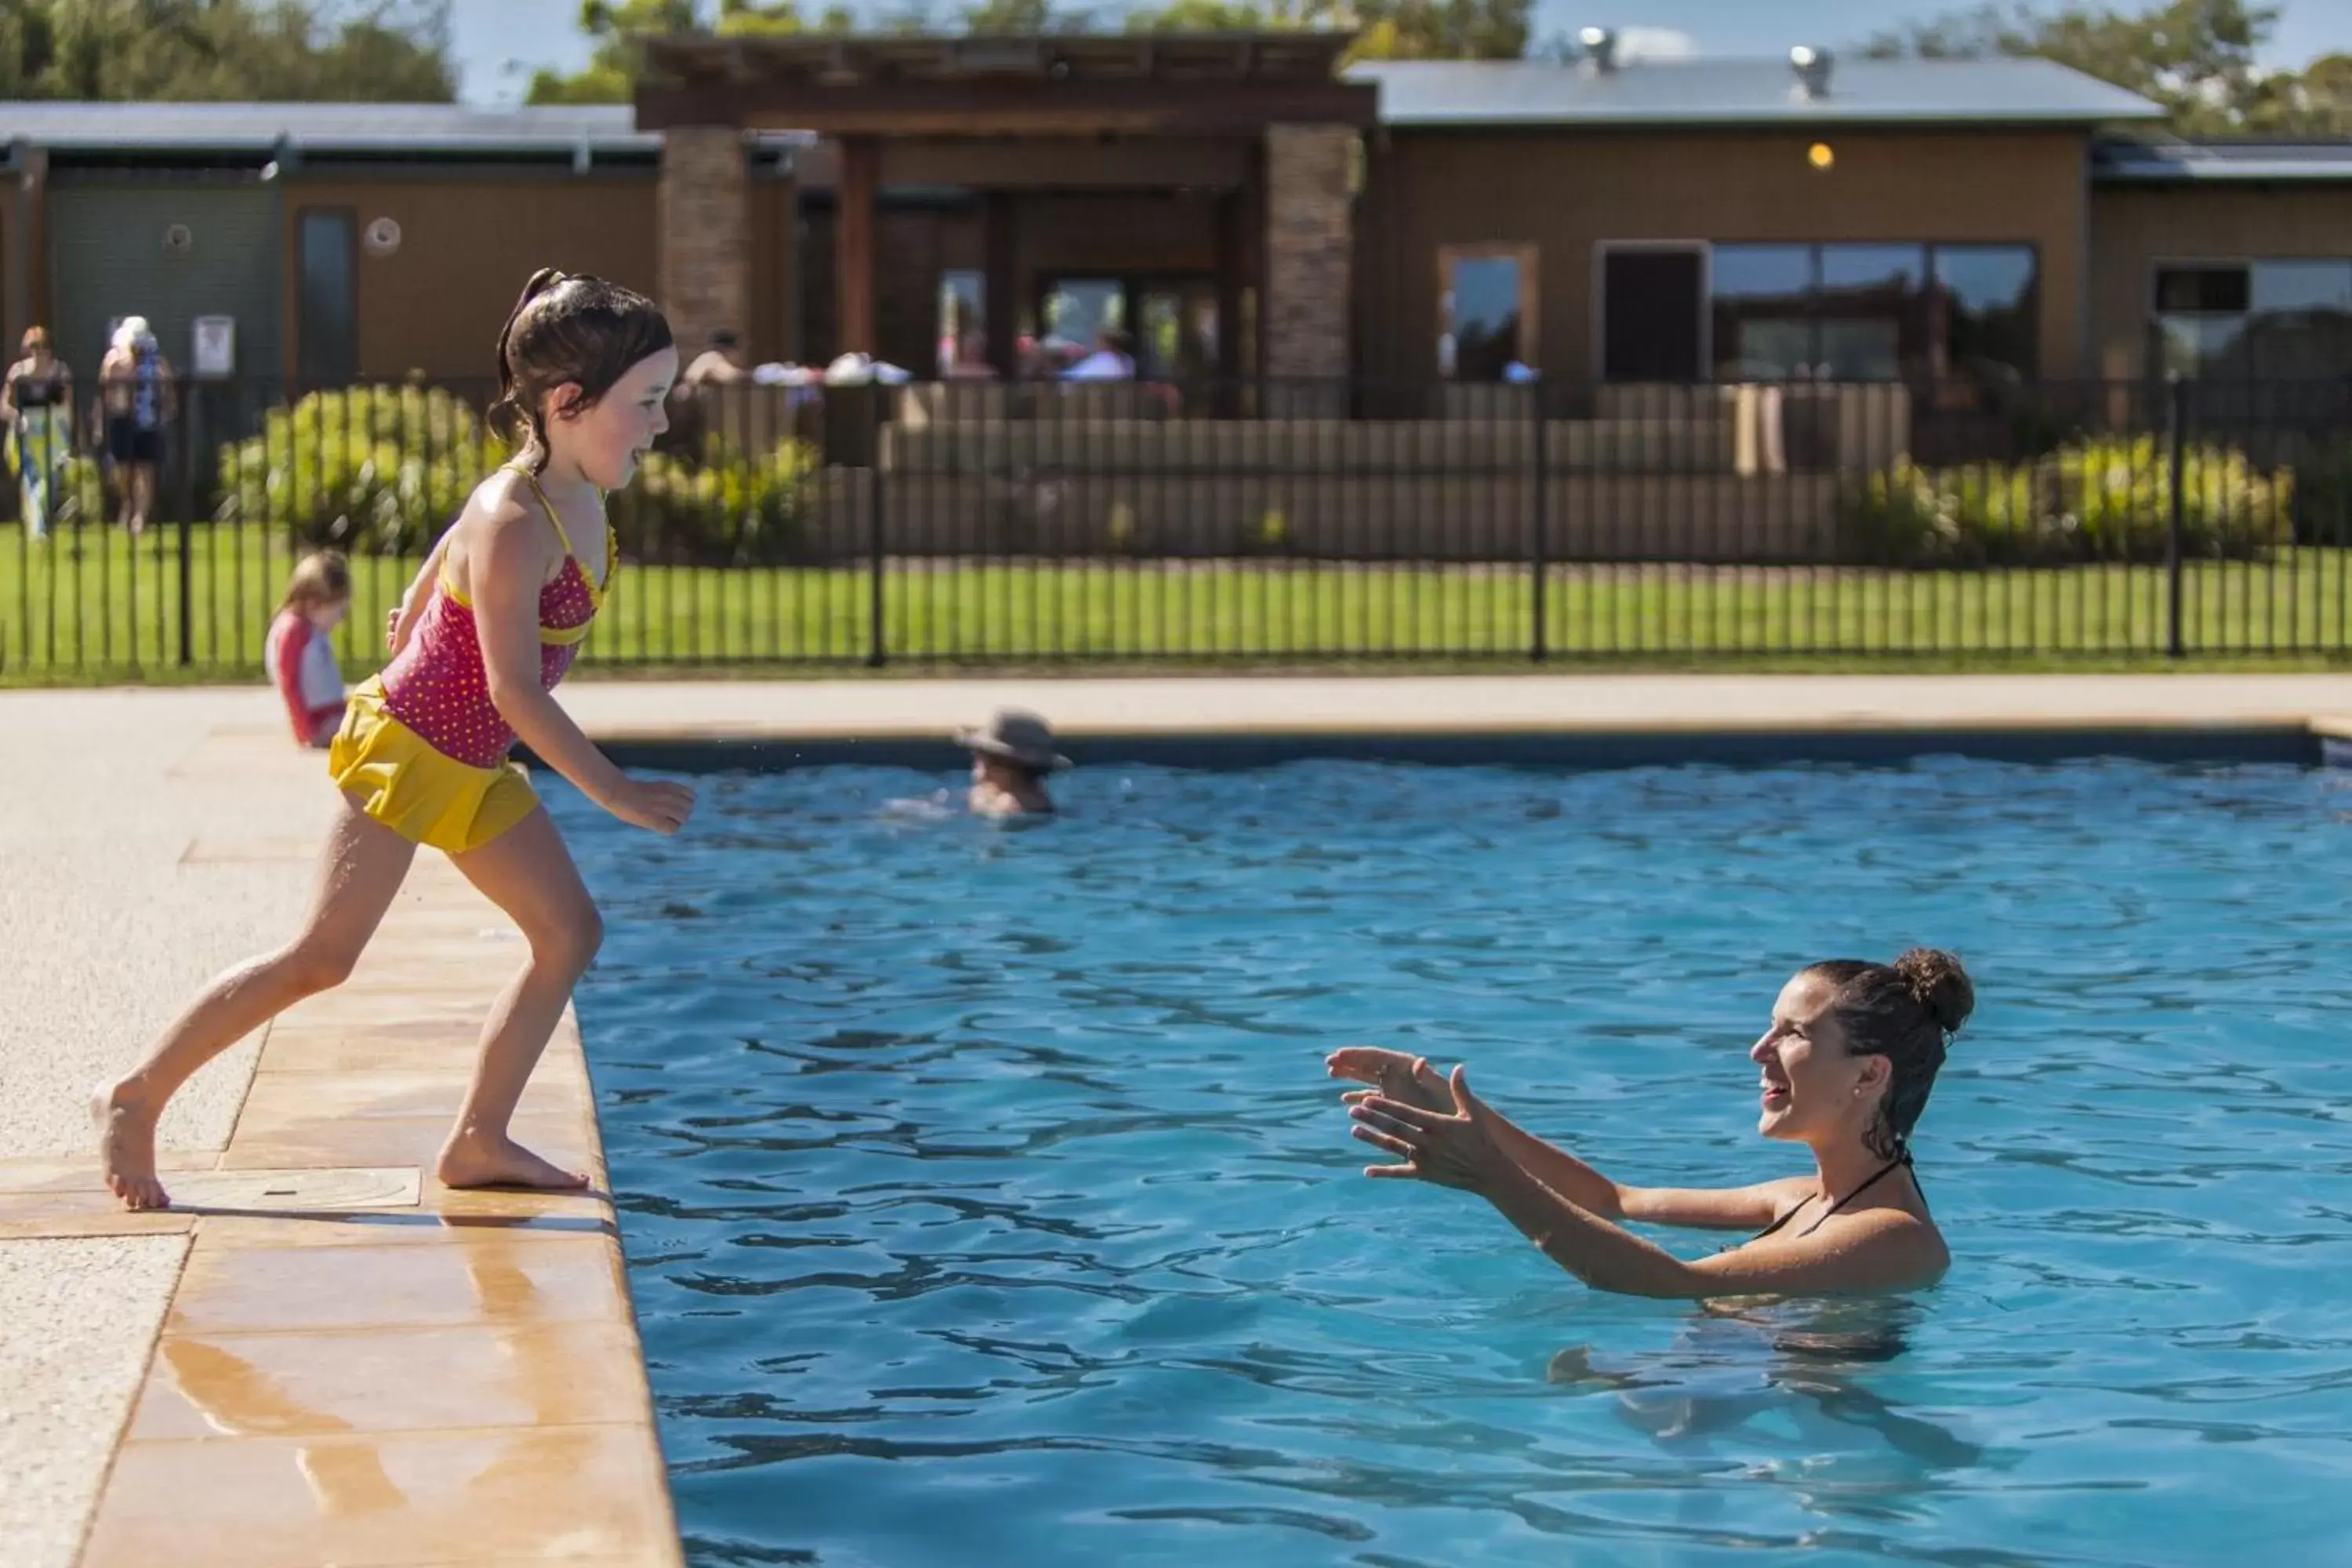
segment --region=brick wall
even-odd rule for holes
[[[1350,260],[1353,248],[1349,182],[1356,132],[1344,125],[1276,125],[1267,132],[1265,175],[1265,295],[1260,319],[1265,374],[1273,377],[1344,377],[1350,373]]]
[[[733,127],[675,127],[665,132],[658,198],[659,297],[683,355],[689,361],[716,329],[748,331],[750,249],[745,151],[741,132]]]

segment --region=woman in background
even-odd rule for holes
[[[119,519],[132,534],[142,533],[152,508],[163,450],[163,428],[174,411],[173,371],[143,316],[127,316],[118,328],[100,372],[100,407],[103,415],[107,454],[117,477],[121,510]]]
[[[20,488],[20,515],[32,539],[47,536],[56,497],[56,483],[72,451],[72,383],[69,369],[53,354],[46,329],[37,325],[26,330],[21,342],[22,359],[9,368],[0,396],[0,420],[5,420],[13,445]]]

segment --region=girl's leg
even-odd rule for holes
[[[579,980],[602,943],[602,920],[557,830],[542,806],[487,846],[452,858],[463,875],[517,922],[530,949],[525,966],[497,1000],[487,1021],[474,1081],[437,1163],[436,1174],[447,1186],[518,1185],[569,1189],[586,1186],[586,1175],[560,1169],[512,1141],[508,1127],[528,1079]]]
[[[330,836],[313,901],[301,931],[287,947],[223,973],[163,1033],[145,1060],[126,1076],[100,1087],[93,1095],[92,1112],[100,1129],[101,1162],[108,1187],[131,1209],[166,1207],[169,1198],[154,1173],[154,1129],[170,1097],[195,1071],[240,1038],[299,1001],[339,984],[346,978],[393,901],[413,860],[415,846],[367,816],[347,799]]]

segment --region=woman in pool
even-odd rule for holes
[[[1366,1168],[1367,1176],[1415,1178],[1483,1196],[1554,1261],[1595,1289],[1664,1299],[1892,1291],[1933,1284],[1950,1259],[1915,1177],[1908,1142],[1954,1034],[1973,1009],[1973,988],[1958,960],[1942,952],[1913,949],[1890,965],[1843,959],[1802,970],[1780,990],[1769,1028],[1748,1053],[1762,1068],[1760,1133],[1810,1147],[1815,1173],[1732,1189],[1689,1190],[1623,1186],[1507,1120],[1472,1094],[1461,1066],[1441,1079],[1423,1058],[1373,1047],[1345,1047],[1327,1059],[1330,1076],[1374,1086],[1348,1093],[1354,1135],[1405,1162]],[[1687,1263],[1620,1227],[1622,1219],[1705,1229],[1757,1229],[1749,1240]]]

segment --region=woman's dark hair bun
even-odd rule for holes
[[[1904,952],[1892,965],[1931,1019],[1948,1035],[1959,1030],[1974,1009],[1973,985],[1958,958],[1939,950],[1921,948]]]

